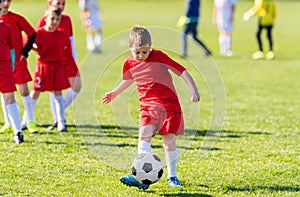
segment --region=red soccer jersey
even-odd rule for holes
[[[63,32],[55,30],[54,32],[49,32],[47,31],[43,28],[39,28],[37,31],[37,35],[35,41],[34,49],[37,51],[38,55],[38,61],[41,62],[45,63],[50,62],[61,62],[63,65],[64,56],[67,51],[69,51],[70,44],[70,40],[69,39]]]
[[[164,53],[159,50],[152,49],[152,50],[148,57],[145,61],[141,62],[135,60],[131,55],[125,60],[123,68],[123,79],[125,80],[132,79],[136,82],[138,94],[139,99],[141,103],[140,106],[157,107],[164,107],[168,111],[176,111],[181,112],[181,109],[171,75],[168,70],[171,69],[175,74],[179,76],[185,69],[185,68],[173,60]]]
[[[13,39],[14,39],[11,27],[4,23],[0,20],[0,63],[3,62],[11,62],[10,50],[13,49]]]
[[[16,90],[13,75],[11,64],[10,50],[13,49],[13,33],[11,27],[4,23],[0,20],[0,92],[5,93],[12,92]]]
[[[2,15],[0,18],[0,20],[4,20],[2,21],[12,27],[14,39],[14,48],[15,52],[16,60],[19,60],[20,59],[23,47],[23,43],[22,32],[24,32],[29,36],[30,36],[35,33],[35,31],[33,27],[29,24],[25,18],[19,15],[9,11],[6,15]]]
[[[57,30],[63,31],[68,37],[74,36],[73,35],[73,33],[71,20],[69,16],[64,14],[62,14],[61,17],[61,19],[59,24],[57,28]],[[37,29],[44,26],[46,24],[45,21],[45,16],[42,16],[38,21],[36,27]]]
[[[69,87],[69,83],[65,74],[63,65],[65,59],[64,57],[66,52],[69,51],[70,41],[66,34],[60,31],[55,30],[54,32],[49,32],[44,29],[45,28],[41,28],[37,30],[37,35],[35,41],[34,48],[37,52],[38,62],[35,68],[35,75],[33,83],[33,89],[39,91],[45,91],[60,90],[65,89]]]
[[[72,55],[72,50],[73,49],[69,48],[68,52],[65,53],[64,60],[64,66],[67,77],[74,77],[79,75],[79,72],[76,64],[74,59]],[[67,15],[63,14],[62,13],[60,22],[56,30],[64,32],[68,37],[69,37],[73,36],[72,25],[70,17]],[[44,16],[40,18],[37,23],[37,29],[42,27],[45,26],[45,16]]]

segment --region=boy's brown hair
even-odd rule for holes
[[[51,5],[48,5],[48,6],[45,13],[46,16],[50,14],[50,13],[54,13],[58,16],[61,16],[62,11],[61,10],[59,7]]]
[[[151,41],[151,37],[149,31],[146,29],[137,25],[136,25],[132,27],[129,37],[129,45],[128,43],[129,48],[136,47],[141,47],[148,44],[151,46],[152,42]]]

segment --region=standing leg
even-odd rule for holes
[[[24,108],[24,113],[26,114],[27,120],[26,124],[25,124],[30,133],[37,133],[38,131],[38,129],[35,123],[34,119],[32,103],[32,99],[29,93],[29,91],[27,83],[22,83],[24,84],[20,84],[19,87],[20,92],[22,101]]]
[[[49,99],[50,103],[50,107],[53,120],[52,126],[51,124],[48,128],[48,130],[52,130],[57,127],[57,117],[56,113],[57,115],[55,104],[55,96],[53,92],[50,92]]]
[[[176,169],[178,158],[178,151],[176,147],[176,135],[173,133],[167,133],[162,136],[163,145],[164,145],[166,159],[166,163],[168,168],[168,178],[167,180],[170,186],[181,186],[180,182],[177,177],[176,174]]]
[[[4,93],[3,95],[8,116],[10,122],[14,132],[14,139],[16,144],[20,144],[20,143],[24,142],[24,138],[22,132],[21,126],[20,117],[19,111],[14,97],[14,92],[10,92],[8,93]]]
[[[13,131],[13,130],[10,123],[7,111],[6,106],[3,95],[1,95],[1,100],[2,108],[4,119],[4,126],[0,129],[0,133],[9,133]]]
[[[182,57],[187,57],[187,37],[189,30],[189,24],[186,24],[186,25],[182,32],[181,31],[181,35],[182,51]]]
[[[211,52],[210,51],[203,42],[198,39],[197,34],[197,23],[191,23],[192,33],[192,37],[198,44],[199,45],[205,50],[205,55],[207,56],[211,55]]]
[[[260,24],[259,26],[256,34],[257,43],[258,43],[259,50],[263,52],[263,50],[261,38],[261,33],[263,28]]]
[[[275,55],[273,51],[273,46],[272,31],[272,27],[274,26],[270,25],[272,26],[268,26],[266,27],[267,31],[267,36],[269,44],[269,50],[266,56],[266,59],[270,60],[274,58],[275,56]]]
[[[264,57],[262,44],[261,37],[261,33],[263,28],[260,24],[258,27],[258,29],[256,34],[256,38],[258,45],[259,49],[260,50],[252,54],[252,58],[255,59],[262,59]]]
[[[267,28],[266,26],[267,32],[267,36],[269,44],[269,51],[273,51],[273,46],[272,31],[272,26],[268,26]]]
[[[68,130],[66,130],[65,121],[65,108],[63,98],[61,92],[62,91],[54,91],[55,99],[55,106],[57,114],[57,128],[59,132],[64,132]]]

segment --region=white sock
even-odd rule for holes
[[[27,115],[27,121],[34,121],[34,119],[32,107],[32,97],[31,99],[30,95],[26,95],[28,96],[23,96],[21,97],[24,108],[24,113],[28,114]]]
[[[99,47],[101,45],[102,39],[102,34],[100,33],[96,33],[95,37],[94,38],[94,43],[96,47]]]
[[[168,178],[176,176],[176,168],[178,157],[178,149],[173,150],[175,151],[169,151],[165,150],[166,164],[167,164],[168,172]]]
[[[219,36],[219,40],[220,54],[225,54],[226,53],[225,44],[225,36],[221,34]]]
[[[2,108],[4,119],[5,124],[11,125],[9,119],[8,115],[7,110],[3,96],[2,94],[1,99]]]
[[[144,153],[151,152],[151,144],[145,141],[139,141],[138,146],[138,154]]]
[[[231,36],[229,35],[225,36],[223,37],[225,37],[224,40],[224,47],[226,52],[230,51],[231,47]]]
[[[72,88],[68,89],[66,93],[65,93],[63,97],[64,103],[65,108],[67,108],[77,96],[78,94],[78,92],[76,92],[72,89],[70,89]]]
[[[14,103],[6,105],[6,107],[9,119],[12,127],[14,131],[14,135],[15,135],[20,132],[22,133],[20,118],[19,112],[16,102],[14,102]]]
[[[50,92],[50,98],[49,96],[50,102],[50,106],[52,115],[54,122],[57,122],[57,117],[56,113],[57,115],[55,104],[55,95],[54,94]]]
[[[65,125],[64,121],[65,119],[65,115],[64,108],[65,110],[64,103],[62,95],[59,96],[55,96],[55,100],[56,116],[57,116],[58,126],[59,124],[61,125]]]
[[[26,111],[24,111],[22,119],[22,121],[21,125],[27,125],[28,121],[28,117]],[[32,114],[34,114],[34,110],[37,100],[36,99],[32,99],[31,97],[31,104],[32,110]]]
[[[95,49],[95,45],[93,39],[93,37],[87,36],[86,38],[87,48],[90,52],[91,51]]]

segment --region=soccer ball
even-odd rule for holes
[[[156,182],[162,177],[163,173],[163,164],[161,160],[156,154],[152,153],[140,153],[135,159],[132,164],[132,173],[135,179],[141,183],[144,184],[148,185],[152,184]]]

